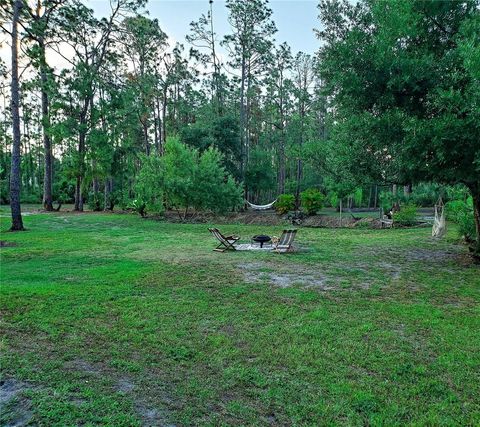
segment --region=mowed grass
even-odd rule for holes
[[[42,425],[103,425],[120,426],[153,425],[480,425],[480,269],[469,261],[466,248],[457,242],[455,229],[442,241],[432,241],[429,229],[377,230],[345,229],[300,229],[297,236],[299,251],[293,254],[246,252],[224,253],[211,252],[215,244],[204,225],[172,224],[143,219],[130,215],[57,213],[25,216],[28,232],[8,233],[8,218],[2,218],[2,239],[17,246],[1,248],[1,351],[2,387],[16,390],[1,412],[0,425],[17,420]],[[231,225],[221,228],[226,233],[237,233],[245,238],[260,233],[279,235],[280,228]]]

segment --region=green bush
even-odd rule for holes
[[[131,209],[135,212],[139,214],[143,217],[145,217],[147,213],[146,208],[147,207],[145,202],[141,200],[137,199],[136,199],[132,201],[129,207]]]
[[[230,211],[241,206],[243,201],[243,189],[227,171],[222,165],[224,159],[220,151],[212,147],[201,152],[197,149],[189,147],[181,143],[175,138],[168,138],[165,147],[165,154],[161,157],[154,155],[141,157],[142,165],[135,184],[135,201],[128,206],[141,215],[162,213],[166,207],[177,210],[182,219],[199,211],[210,211],[221,213]]]
[[[447,219],[457,223],[459,228],[459,234],[468,242],[473,242],[476,238],[476,232],[473,211],[473,204],[471,196],[467,201],[459,200],[450,201],[446,205],[446,213]]]
[[[399,202],[400,204],[403,200],[402,196],[398,195],[394,196],[392,192],[390,191],[381,191],[379,195],[379,206],[386,212],[388,212],[394,204],[394,203]]]
[[[363,196],[363,192],[362,188],[356,188],[353,194],[352,195],[355,207],[360,207],[362,204]]]
[[[434,206],[440,195],[444,195],[444,187],[438,184],[432,183],[420,183],[412,187],[412,192],[408,198],[409,203],[412,203],[418,206],[429,207]],[[403,195],[403,187],[399,188]]]
[[[8,204],[9,202],[9,181],[6,179],[0,179],[0,204]]]
[[[417,210],[417,206],[413,204],[408,204],[401,207],[400,211],[394,213],[393,216],[394,223],[403,225],[408,226],[412,225],[416,223]]]
[[[153,214],[161,214],[164,210],[164,173],[162,161],[160,157],[154,155],[142,157],[142,166],[136,181],[135,191],[137,206],[139,208],[144,205],[140,212],[137,208],[134,208],[134,210],[144,217],[147,212]]]
[[[98,192],[93,192],[93,191],[89,193],[88,198],[88,206],[90,210],[95,211],[100,211],[103,209],[103,205],[104,197],[102,193]]]
[[[121,199],[121,192],[119,191],[113,191],[107,194],[106,204],[107,205],[103,208],[107,210],[113,211],[115,205],[119,203]]]
[[[275,204],[275,208],[278,214],[285,214],[292,210],[294,210],[295,206],[295,196],[292,194],[282,194],[280,195],[279,195]]]
[[[122,190],[118,191],[118,201],[117,203],[121,210],[127,211],[128,210],[132,209],[132,201],[129,196],[127,190],[121,191]]]
[[[242,205],[243,201],[243,189],[236,182],[232,176],[228,174],[222,164],[223,155],[217,149],[209,148],[196,158],[195,172],[193,178],[193,183],[194,187],[191,195],[192,205],[195,210],[209,210],[218,213],[225,213],[234,209]]]
[[[65,204],[74,202],[75,186],[75,180],[64,177],[61,177],[53,183],[53,199],[59,203]]]
[[[313,215],[323,208],[324,198],[323,194],[317,189],[311,188],[300,193],[301,204],[303,209],[305,210],[308,215]]]
[[[42,201],[42,197],[43,197],[41,193],[21,193],[21,203],[30,204],[34,204],[41,203]]]
[[[328,203],[331,207],[336,208],[337,208],[339,204],[339,200],[340,200],[337,192],[332,191],[328,193],[327,198]]]

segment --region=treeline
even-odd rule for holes
[[[216,160],[208,163],[211,176],[221,174],[237,200],[216,200],[217,206],[241,206],[243,196],[255,203],[269,202],[282,193],[292,194],[298,207],[302,190],[319,188],[328,204],[380,206],[387,197],[399,198],[404,187],[408,198],[416,184],[429,181],[442,186],[465,186],[471,195],[477,237],[480,232],[480,82],[479,1],[382,0],[351,2],[336,0],[319,2],[319,50],[313,54],[292,52],[288,44],[275,42],[276,27],[267,0],[226,0],[230,32],[222,37],[215,33],[215,3],[206,1],[206,12],[185,31],[190,50],[179,43],[172,45],[157,21],[145,15],[145,0],[113,0],[109,15],[99,18],[79,0],[39,0],[33,9],[26,0],[10,0],[1,4],[3,27],[17,43],[12,42],[12,68],[3,64],[0,173],[2,203],[10,200],[20,186],[23,201],[42,201],[46,210],[53,210],[53,201],[73,202],[76,210],[83,210],[86,201],[98,209],[141,199],[141,189],[156,186],[161,189],[163,208],[190,204],[170,195],[175,181],[167,181],[168,147],[186,155],[189,173],[177,167],[178,179],[195,180],[203,157],[207,154]],[[198,200],[202,183],[190,187],[190,198]],[[28,68],[15,71],[15,55]],[[53,68],[48,60],[55,57],[64,65]],[[159,195],[152,199],[139,201],[156,205]],[[211,205],[196,203],[200,208],[213,209]],[[20,150],[22,175],[18,176]],[[152,182],[152,170],[159,172]]]
[[[110,15],[99,20],[80,0],[42,1],[41,8],[30,9],[28,3],[21,0],[19,27],[24,62],[31,63],[21,79],[20,104],[22,127],[22,200],[32,202],[43,201],[46,210],[53,210],[53,201],[74,202],[76,210],[83,210],[85,202],[102,192],[107,200],[113,192],[119,198],[135,198],[135,187],[146,156],[163,156],[169,137],[179,138],[182,143],[201,152],[214,146],[222,155],[222,164],[228,174],[244,186],[245,192],[253,202],[260,202],[285,191],[299,191],[306,185],[317,185],[321,179],[315,168],[303,165],[302,145],[324,137],[325,103],[313,56],[301,52],[293,55],[288,44],[274,45],[276,28],[266,0],[243,1],[227,0],[231,33],[221,38],[213,32],[214,24],[213,4],[196,22],[192,22],[187,38],[192,47],[188,52],[182,44],[168,45],[168,38],[155,19],[142,15],[144,1],[114,0]],[[4,107],[2,117],[2,201],[7,203],[11,145],[11,111]],[[3,101],[6,107],[11,100],[8,88],[9,72],[4,66]],[[65,68],[52,68],[48,62],[51,57],[58,58]],[[228,57],[220,61],[219,48],[228,53]],[[9,18],[8,6],[3,12]]]

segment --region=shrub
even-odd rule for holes
[[[336,208],[338,207],[339,203],[339,198],[338,193],[332,191],[328,193],[327,198],[328,203],[331,207]]]
[[[288,213],[289,211],[294,210],[295,206],[295,196],[292,194],[282,194],[280,195],[279,195],[275,204],[275,208],[277,212],[277,213],[282,214]]]
[[[75,179],[69,179],[65,177],[60,177],[59,180],[56,180],[53,185],[53,199],[60,203],[70,203],[74,201],[75,187]]]
[[[407,226],[412,225],[416,223],[417,210],[417,206],[413,204],[408,204],[401,207],[400,211],[394,213],[393,218],[394,222],[403,225]]]
[[[143,216],[145,216],[147,212],[155,214],[161,214],[164,210],[164,192],[163,188],[164,180],[164,175],[162,162],[162,158],[152,155],[151,156],[142,156],[142,166],[138,176],[135,187],[135,191],[137,206],[139,208],[144,205],[141,211],[134,208],[136,212],[137,212]]]
[[[134,209],[132,207],[132,202],[131,198],[130,198],[127,190],[119,190],[117,194],[118,194],[118,199],[117,203],[121,210],[122,210],[126,211]]]
[[[446,205],[446,213],[447,219],[457,223],[459,227],[459,234],[468,242],[473,242],[476,238],[476,232],[473,211],[473,203],[471,198],[467,199],[467,201],[459,200],[450,201]]]
[[[8,204],[9,202],[9,183],[8,179],[0,179],[0,204]]]
[[[243,189],[235,181],[232,176],[228,174],[222,164],[222,155],[217,149],[209,148],[200,155],[197,160],[197,168],[194,177],[194,188],[193,207],[197,210],[209,210],[219,213],[225,213],[240,206],[243,202]]]
[[[305,210],[308,215],[315,215],[318,211],[322,209],[324,201],[324,197],[322,193],[318,189],[310,188],[300,193],[301,204],[303,209]]]
[[[172,137],[166,142],[165,154],[162,158],[162,163],[164,170],[164,189],[167,201],[170,206],[183,211],[183,219],[185,219],[189,210],[193,208],[194,211],[203,210],[209,210],[221,213],[231,210],[242,205],[242,187],[226,171],[222,164],[223,157],[217,149],[210,148],[199,154],[198,150],[189,148]]]
[[[106,206],[103,208],[108,210],[113,211],[115,206],[115,205],[119,203],[121,199],[121,192],[117,191],[113,191],[107,194],[106,202]]]
[[[39,194],[31,193],[24,194],[22,192],[21,197],[21,202],[27,204],[34,204],[41,203],[42,199],[42,194],[38,193]]]
[[[408,199],[409,203],[412,203],[418,206],[426,206],[430,207],[434,205],[438,199],[439,195],[443,195],[444,191],[443,187],[441,185],[433,183],[419,183],[413,187],[412,193],[409,195]],[[401,191],[404,189],[398,189]]]
[[[88,206],[90,210],[95,211],[101,211],[103,208],[103,201],[104,197],[102,193],[98,192],[93,192],[93,191],[89,193],[88,198]]]
[[[147,212],[146,211],[146,203],[143,201],[138,199],[134,199],[136,200],[133,200],[129,207],[131,209],[135,212],[139,214],[143,217],[145,217]]]
[[[386,212],[388,212],[394,204],[394,203],[403,201],[401,195],[395,195],[390,191],[382,191],[379,195],[379,206]]]
[[[356,207],[360,207],[362,205],[363,197],[363,192],[362,188],[356,188],[353,194],[352,195],[354,203],[354,204]]]

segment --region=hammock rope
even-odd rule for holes
[[[274,201],[268,204],[264,205],[258,205],[251,203],[247,200],[245,200],[248,205],[254,210],[264,210],[271,209],[276,202],[277,200],[276,198]]]
[[[446,231],[445,210],[445,206],[441,198],[440,198],[435,205],[435,214],[434,221],[432,229],[432,237],[441,238],[445,235]]]

